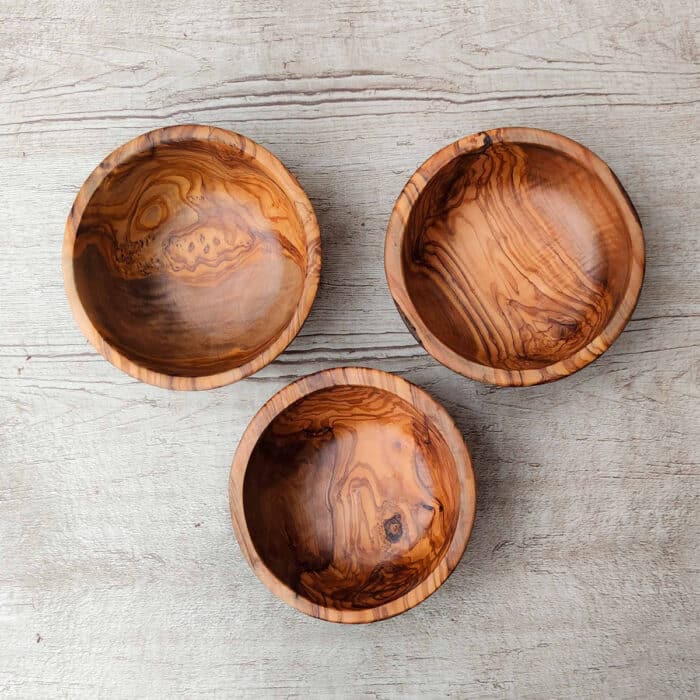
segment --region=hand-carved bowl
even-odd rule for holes
[[[147,133],[118,148],[90,175],[77,196],[67,222],[63,250],[63,269],[67,294],[80,328],[100,353],[113,364],[140,380],[172,389],[206,389],[233,382],[256,371],[274,359],[296,335],[310,310],[318,285],[321,260],[319,230],[311,204],[297,181],[271,153],[246,137],[218,128],[202,126],[173,126]]]
[[[639,295],[644,271],[644,242],[640,221],[623,187],[605,163],[581,145],[558,134],[527,128],[504,128],[469,136],[439,151],[418,169],[399,196],[389,221],[385,246],[385,269],[391,293],[408,326],[430,354],[451,369],[476,380],[501,385],[530,385],[557,379],[577,371],[603,353],[619,335],[630,318]]]
[[[437,589],[457,564],[466,547],[475,515],[475,484],[470,458],[462,437],[446,410],[419,388],[398,377],[377,370],[344,368],[323,371],[300,379],[277,393],[255,416],[244,433],[233,460],[229,484],[231,514],[237,539],[251,567],[272,592],[300,611],[329,621],[355,623],[384,619],[413,607]]]

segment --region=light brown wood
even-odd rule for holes
[[[467,544],[475,515],[475,484],[470,458],[463,438],[444,408],[419,388],[392,374],[364,368],[337,368],[307,376],[281,390],[257,413],[244,433],[232,463],[229,485],[231,515],[238,541],[253,570],[274,593],[302,612],[334,622],[368,622],[390,617],[413,607],[437,589],[457,564]]]
[[[244,136],[214,127],[190,125],[162,128],[140,136],[117,149],[90,175],[78,194],[67,221],[63,252],[64,281],[73,312],[83,332],[106,359],[138,379],[164,387],[178,389],[204,389],[224,385],[249,375],[274,359],[297,334],[311,307],[318,286],[321,260],[319,230],[312,206],[298,183],[274,155]]]
[[[623,330],[638,299],[644,272],[644,243],[640,221],[627,194],[607,164],[581,145],[555,133],[525,128],[502,128],[469,136],[437,152],[418,169],[399,196],[389,221],[385,249],[386,276],[395,302],[412,333],[437,360],[467,377],[500,385],[529,385],[554,380],[579,370],[604,352]]]
[[[696,4],[683,0],[581,0],[523,3],[512,0],[389,3],[340,0],[319,9],[316,0],[219,3],[113,2],[14,0],[3,3],[0,65],[0,187],[7,205],[0,234],[6,259],[0,279],[0,688],[8,697],[302,697],[306,700],[337,698],[668,698],[697,700],[697,620],[700,321],[700,176],[700,74]],[[67,213],[84,178],[113,147],[155,127],[188,121],[213,124],[251,136],[281,159],[303,183],[322,230],[323,275],[312,311],[298,336],[278,359],[244,381],[210,392],[172,392],[136,381],[101,358],[75,327],[57,261]],[[443,144],[493,126],[521,123],[558,131],[586,145],[611,165],[637,206],[645,234],[647,265],[641,297],[629,325],[607,353],[569,379],[527,389],[494,389],[451,372],[416,345],[396,311],[383,274],[384,229],[397,196],[415,169]],[[280,388],[311,371],[351,364],[378,367],[423,386],[448,409],[466,439],[477,474],[480,507],[462,563],[434,595],[408,613],[369,627],[325,624],[284,604],[253,576],[232,536],[226,482],[234,449],[254,413]]]

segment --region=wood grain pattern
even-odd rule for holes
[[[475,485],[470,457],[461,436],[447,412],[421,389],[392,374],[364,368],[335,368],[304,377],[276,394],[256,415],[242,437],[231,467],[229,494],[232,519],[239,543],[254,571],[271,590],[302,612],[334,622],[354,623],[381,620],[410,609],[436,590],[458,563],[467,544],[475,516]]]
[[[411,331],[433,356],[447,366],[471,378],[500,385],[529,385],[554,380],[579,370],[604,352],[623,330],[637,303],[644,271],[644,242],[639,218],[624,189],[605,163],[579,144],[557,134],[534,129],[504,128],[472,135],[440,150],[418,169],[399,196],[388,225],[385,248],[386,275],[392,295]]]
[[[253,373],[276,357],[296,335],[312,305],[320,275],[320,236],[312,205],[295,179],[273,155],[248,138],[225,130],[206,126],[175,126],[149,132],[116,149],[93,173],[80,190],[67,222],[63,254],[65,288],[82,331],[107,359],[136,378],[172,389],[205,389],[229,383]]]
[[[235,3],[139,1],[39,0],[0,0],[0,188],[6,203],[0,241],[6,260],[0,272],[0,694],[8,698],[229,697],[389,700],[411,698],[697,698],[699,660],[693,621],[697,619],[700,294],[700,179],[698,14],[690,0],[571,0],[567,3],[465,2],[338,0],[320,11],[316,1],[239,0]],[[137,381],[104,361],[75,326],[58,266],[67,210],[102,154],[152,128],[183,122],[204,122],[249,135],[277,155],[298,177],[315,209],[323,235],[323,275],[311,313],[296,339],[275,361],[243,381],[211,391],[174,393]],[[396,197],[417,166],[447,142],[503,124],[526,124],[567,134],[605,159],[626,186],[644,224],[647,264],[640,301],[624,333],[596,362],[563,380],[526,389],[493,387],[464,378],[435,361],[406,331],[387,288],[383,264],[384,233]],[[234,450],[256,410],[287,383],[319,369],[349,365],[376,366],[424,387],[449,410],[470,448],[478,481],[479,507],[470,543],[459,565],[434,595],[408,612],[375,625],[331,625],[299,613],[260,585],[234,540],[226,486]]]

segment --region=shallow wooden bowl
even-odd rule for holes
[[[371,369],[345,368],[323,371],[296,381],[275,395],[253,419],[241,439],[230,471],[229,492],[232,522],[242,551],[259,578],[279,597],[302,612],[331,621],[353,623],[373,621],[393,616],[421,602],[441,585],[463,555],[475,516],[475,484],[470,458],[461,435],[444,408],[422,390],[393,375]]]
[[[409,328],[430,354],[451,369],[479,381],[501,385],[530,385],[557,379],[581,369],[605,351],[623,330],[638,299],[644,272],[644,242],[639,217],[619,181],[603,161],[581,145],[558,134],[527,128],[505,128],[469,136],[439,151],[418,169],[399,196],[389,221],[385,247],[385,269],[391,293]]]
[[[248,138],[225,130],[203,126],[174,126],[147,133],[118,148],[90,175],[78,194],[67,221],[63,249],[64,280],[70,304],[82,330],[103,357],[138,379],[164,387],[178,389],[204,389],[224,385],[249,375],[274,359],[297,334],[311,307],[318,285],[321,259],[319,230],[312,206],[298,182],[272,154]]]

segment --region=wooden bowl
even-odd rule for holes
[[[504,128],[469,136],[439,151],[424,163],[411,178],[396,202],[389,222],[385,246],[385,268],[390,291],[409,328],[432,356],[456,372],[483,382],[507,386],[537,384],[569,375],[593,361],[617,338],[631,316],[641,288],[645,263],[642,227],[629,197],[607,164],[581,145],[555,133],[526,128]]]
[[[92,173],[81,188],[67,220],[63,250],[63,271],[68,298],[81,330],[105,358],[134,377],[159,386],[176,389],[204,389],[224,385],[251,374],[273,360],[297,334],[310,309],[318,286],[321,260],[319,230],[311,204],[297,181],[270,152],[246,137],[222,129],[203,126],[173,126],[146,133],[118,148]]]
[[[272,592],[303,613],[331,621],[349,623],[368,622],[394,616],[421,602],[441,585],[463,555],[475,516],[475,484],[470,458],[462,436],[443,407],[417,387],[396,376],[372,369],[345,368],[327,370],[302,378],[277,393],[254,417],[238,445],[230,473],[229,490],[231,513],[236,537],[251,567]]]

